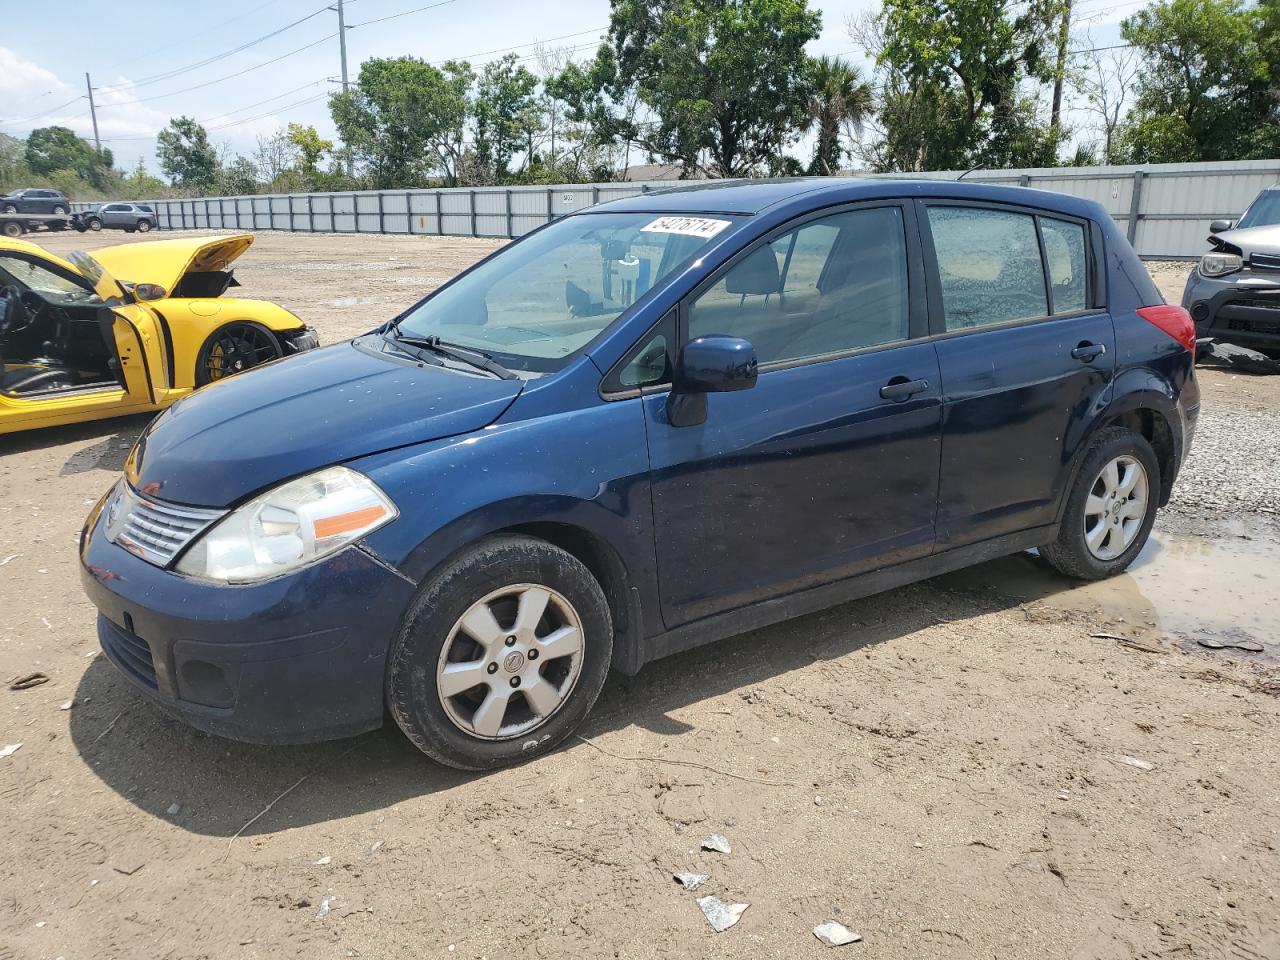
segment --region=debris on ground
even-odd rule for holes
[[[1234,344],[1219,342],[1212,339],[1197,343],[1196,362],[1206,366],[1226,367],[1246,373],[1264,375],[1280,374],[1280,360],[1273,359],[1264,353]]]
[[[0,567],[1,567],[7,564],[21,555],[19,554],[12,554],[0,560]]]
[[[314,919],[319,920],[325,919],[331,913],[331,904],[335,897],[333,896],[323,896]]]
[[[1150,761],[1126,755],[1120,755],[1113,758],[1108,758],[1114,762],[1131,766],[1144,771],[1154,770],[1155,764]]]
[[[43,684],[49,682],[50,678],[46,674],[39,672],[33,672],[28,674],[11,679],[8,686],[9,690],[14,691],[26,690]]]
[[[113,864],[112,869],[116,872],[127,876],[131,876],[139,871],[145,864],[140,861],[127,861],[122,864]]]
[[[686,890],[693,891],[697,889],[710,879],[709,875],[690,873],[674,873],[672,878]]]
[[[75,698],[73,697],[60,705],[59,709],[64,711],[69,710],[76,704]]]
[[[727,854],[731,854],[731,846],[727,838],[721,833],[715,833],[703,841],[701,846],[703,850],[716,852]]]
[[[314,861],[314,865],[328,865],[331,861],[331,856],[325,855]]]
[[[1205,637],[1199,637],[1196,642],[1203,647],[1216,650],[1231,648],[1254,653],[1263,652],[1264,648],[1262,644],[1253,640],[1244,639],[1240,640]]]
[[[6,758],[13,755],[21,748],[22,744],[21,742],[17,743],[9,744],[0,749],[0,759]]]
[[[815,927],[812,932],[820,941],[829,946],[840,946],[860,941],[862,937],[836,921],[830,920]]]
[[[717,932],[722,932],[735,925],[749,906],[747,903],[727,903],[714,896],[707,896],[698,899],[697,903],[713,929]]]
[[[179,813],[181,809],[181,805],[175,802],[167,808],[167,814],[171,816],[175,816]]]
[[[371,845],[367,851],[368,855],[373,855],[382,847],[385,841],[382,839],[376,839]]]

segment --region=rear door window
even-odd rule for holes
[[[946,331],[953,331],[1049,316],[1044,272],[1035,221],[1031,215],[971,207],[929,206],[928,219],[935,254]]]
[[[1081,224],[1048,217],[1040,217],[1040,224],[1044,245],[1052,297],[1052,313],[1059,314],[1080,311],[1087,308],[1087,265],[1084,229]]]

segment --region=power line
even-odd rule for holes
[[[289,95],[320,83],[328,82],[330,78],[319,78],[276,95],[230,111],[197,121],[202,124],[223,119],[275,100],[281,99]]]
[[[303,106],[308,105],[324,98],[328,94],[322,93],[293,103],[285,105],[255,116],[245,118],[227,123],[209,126],[205,129],[211,132],[216,132],[252,122]],[[145,136],[104,138],[105,143],[153,141],[157,140],[157,135]],[[197,122],[203,125],[202,120]]]
[[[167,80],[212,64],[224,58],[242,52],[298,26],[327,11],[329,7],[322,7],[309,14],[279,28],[240,45],[192,64],[112,87],[100,88],[102,92],[112,92],[140,87]]]
[[[416,8],[398,13],[364,21],[360,23],[349,25],[347,29],[353,29],[386,21],[430,10],[452,3],[457,2],[457,0],[439,0],[439,2]]]
[[[0,121],[0,125],[6,126],[19,125],[48,116],[75,103],[80,100],[84,99],[84,95],[78,95],[66,102],[43,112],[24,118],[4,121]]]
[[[473,58],[508,52],[555,41],[567,39],[605,30],[608,27],[602,26],[559,36],[512,46],[456,57],[446,58],[450,60],[469,60]],[[433,61],[433,64],[442,64],[448,60]],[[589,47],[595,45],[595,43],[585,45]],[[580,47],[573,47],[574,51]]]

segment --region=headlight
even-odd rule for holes
[[[358,540],[398,516],[396,507],[368,477],[345,467],[334,466],[288,482],[239,507],[212,527],[183,555],[176,569],[185,575],[224,582],[251,582],[277,576],[325,557]]]
[[[1206,253],[1200,261],[1199,269],[1203,276],[1218,277],[1238,271],[1242,268],[1243,264],[1242,258],[1238,255],[1227,253],[1215,253]]]

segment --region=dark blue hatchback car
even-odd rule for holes
[[[1200,395],[1193,374],[1194,327],[1183,309],[1166,305],[1131,248],[1098,204],[1049,193],[965,183],[821,179],[729,184],[628,198],[560,219],[497,252],[372,333],[226,379],[179,403],[151,424],[130,455],[123,478],[90,513],[81,543],[84,578],[107,656],[149,697],[202,730],[255,742],[293,742],[349,735],[380,726],[387,711],[425,754],[460,768],[488,768],[552,749],[587,715],[611,666],[628,674],[664,654],[1033,546],[1066,576],[1101,579],[1124,569],[1145,543],[1158,507],[1166,502],[1193,433]]]

